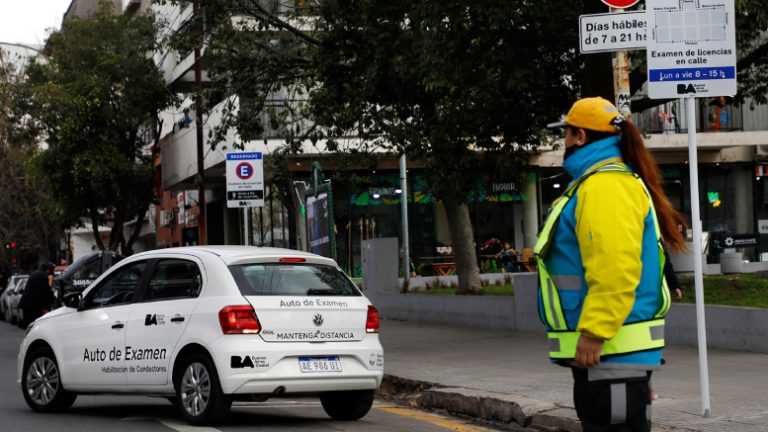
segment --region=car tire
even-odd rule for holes
[[[196,353],[186,358],[183,362],[178,377],[175,381],[176,395],[176,405],[186,420],[193,425],[214,425],[222,422],[229,412],[233,400],[224,394],[221,388],[216,369],[208,356],[200,353]]]
[[[374,390],[360,390],[358,391],[347,391],[331,392],[325,393],[320,396],[321,403],[326,413],[335,420],[353,421],[364,417],[370,410],[372,406],[374,398]]]
[[[40,347],[35,349],[26,356],[22,373],[22,390],[25,401],[32,410],[39,412],[63,412],[70,408],[78,395],[67,391],[63,387],[59,368],[55,356],[49,347]]]

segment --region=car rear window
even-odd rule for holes
[[[361,296],[360,292],[348,278],[338,269],[330,266],[303,264],[299,265],[287,264],[265,264],[250,264],[234,265],[229,267],[241,293],[246,296],[272,295],[289,296],[315,296],[319,295],[336,296]]]

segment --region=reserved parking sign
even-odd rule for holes
[[[264,205],[264,186],[263,161],[261,152],[235,152],[226,154],[226,177],[227,205],[230,208],[249,207],[260,207]]]

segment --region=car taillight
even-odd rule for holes
[[[219,315],[219,319],[222,330],[224,334],[258,334],[261,329],[260,323],[251,305],[237,305],[235,306],[227,306],[220,310]]]
[[[378,312],[376,308],[369,305],[368,307],[366,325],[366,333],[379,333],[380,323],[380,317]]]

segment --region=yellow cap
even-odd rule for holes
[[[567,126],[571,126],[595,131],[613,133],[619,133],[620,130],[618,126],[625,119],[620,114],[617,108],[610,102],[600,97],[592,97],[578,100],[573,104],[564,121],[555,123],[548,124],[547,128],[559,128]]]

